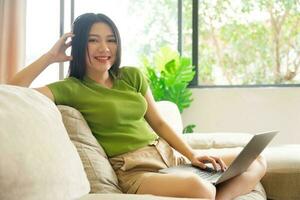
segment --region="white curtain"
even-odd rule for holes
[[[21,68],[22,68],[25,62],[25,45],[26,11],[26,0],[0,0],[0,83],[5,83]]]

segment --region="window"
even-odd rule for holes
[[[199,72],[198,77],[199,85],[244,85],[267,84],[289,84],[300,83],[300,5],[299,1],[281,0],[277,1],[269,0],[258,0],[254,1],[238,0],[231,1],[227,0],[222,1],[212,0],[199,0],[199,56],[198,54]]]
[[[56,41],[59,37],[59,0],[43,1],[27,0],[26,21],[26,54],[25,61],[26,65],[28,65],[38,58],[44,53],[47,52]],[[34,81],[31,85],[31,87],[38,87],[43,86],[48,83],[50,83],[59,80],[59,68],[58,64],[53,64],[41,73]]]

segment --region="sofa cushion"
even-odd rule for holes
[[[116,175],[110,164],[104,151],[93,135],[88,125],[83,117],[79,111],[71,107],[59,105],[58,107],[62,115],[63,121],[64,123],[70,138],[75,145],[80,156],[89,181],[91,186],[91,193],[121,193]]]
[[[17,87],[15,86],[1,85],[0,90],[0,165],[0,199],[11,200],[31,200],[76,199],[89,192],[90,187],[79,156],[74,146],[70,140],[63,124],[60,113],[54,103],[50,101],[47,97],[32,89]]]
[[[269,147],[262,153],[267,160],[267,166],[268,166],[266,174],[262,180],[264,187],[270,199],[279,200],[300,200],[300,156],[299,158],[300,152],[300,145],[294,145],[285,145],[273,147]]]
[[[266,200],[267,198],[266,192],[265,192],[264,188],[261,183],[258,183],[253,190],[249,193],[238,197],[233,200]]]

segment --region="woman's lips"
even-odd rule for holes
[[[112,56],[98,56],[94,57],[94,58],[101,63],[105,63],[109,61],[111,57]]]

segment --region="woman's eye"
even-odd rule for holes
[[[91,42],[97,42],[97,39],[94,39],[92,38],[87,41]]]
[[[116,41],[116,39],[109,39],[108,42],[110,42],[115,43]]]

